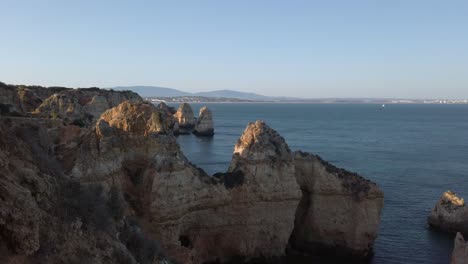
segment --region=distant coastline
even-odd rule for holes
[[[267,100],[241,99],[237,98],[217,97],[193,96],[170,96],[168,97],[145,97],[146,100],[155,103],[163,102],[168,103],[242,103],[300,103],[323,104],[400,104],[468,104],[468,99],[393,99],[371,98],[328,98],[306,99]]]

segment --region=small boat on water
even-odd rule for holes
[[[385,104],[382,104],[382,108],[385,108]]]

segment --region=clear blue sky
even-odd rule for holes
[[[126,1],[0,0],[0,81],[17,84],[60,85],[74,87],[132,85],[152,85],[176,88],[187,91],[202,91],[225,89],[256,92],[261,94],[309,97],[347,97],[468,98],[468,0],[434,1],[430,0],[344,1],[271,1],[250,0],[242,1],[204,0]]]

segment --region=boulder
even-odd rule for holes
[[[189,133],[189,130],[194,128],[196,121],[191,106],[187,103],[182,103],[177,110],[177,111],[174,115],[178,123],[179,129],[180,129],[180,133]]]
[[[373,243],[377,236],[380,220],[380,215],[383,205],[383,193],[376,184],[358,175],[336,167],[324,161],[319,157],[315,155],[298,151],[294,155],[295,173],[297,181],[302,191],[302,198],[297,210],[295,220],[295,227],[290,240],[290,246],[292,250],[315,255],[327,254],[346,257],[366,258],[372,255]]]
[[[430,226],[443,231],[453,233],[460,232],[464,235],[468,235],[468,206],[465,204],[464,199],[458,197],[454,192],[450,191],[445,191],[442,195],[440,199],[435,206],[432,211],[428,219],[428,223]]]
[[[468,264],[468,245],[467,241],[466,243],[462,234],[458,232],[456,235],[454,242],[454,249],[452,253],[451,262],[451,264]]]
[[[193,133],[198,136],[213,136],[214,134],[214,129],[212,113],[212,112],[205,106],[200,109],[200,110],[198,119],[197,119]]]

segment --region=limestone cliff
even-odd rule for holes
[[[196,122],[195,127],[193,133],[198,136],[213,136],[214,134],[214,129],[212,113],[206,106],[205,106],[201,108],[199,112],[199,116]]]
[[[35,113],[41,116],[50,116],[54,118],[60,118],[69,123],[73,123],[81,125],[90,125],[106,110],[116,106],[125,101],[136,102],[141,102],[142,100],[137,94],[129,91],[116,91],[93,88],[88,89],[68,89],[58,93],[54,94],[46,99],[44,101],[35,111]]]
[[[462,234],[458,232],[454,241],[454,248],[452,254],[451,260],[451,264],[468,264],[468,244],[464,239]]]
[[[58,157],[70,160],[71,154],[65,155],[68,151],[76,153],[82,137],[86,135],[88,130],[73,126],[63,126],[61,120],[32,118],[0,117],[0,263],[118,263],[153,263],[159,258],[158,249],[139,231],[139,227],[125,219],[119,211],[124,202],[120,202],[119,194],[112,189],[104,189],[99,185],[85,185],[68,176],[64,168],[73,162],[62,162]],[[136,244],[138,248],[131,247]]]
[[[297,179],[302,191],[302,198],[296,213],[295,228],[290,240],[292,249],[313,254],[326,254],[350,256],[360,258],[371,256],[373,243],[377,236],[380,220],[380,215],[383,205],[383,194],[376,184],[365,179],[358,175],[336,167],[324,161],[320,157],[308,153],[296,152],[294,158]]]
[[[235,153],[231,171],[210,177],[187,161],[182,153],[173,136],[154,129],[149,117],[153,116],[157,108],[136,106],[125,103],[105,112],[97,122],[95,133],[79,150],[88,155],[79,155],[72,172],[73,176],[85,182],[100,182],[106,185],[118,185],[131,206],[129,213],[137,217],[144,225],[146,230],[159,239],[166,252],[180,263],[204,263],[218,260],[227,261],[237,257],[274,257],[283,255],[294,224],[294,213],[300,198],[300,191],[294,177],[292,156],[284,140],[274,131],[261,122],[261,127],[253,125],[248,127],[238,144],[246,149]],[[272,149],[283,150],[283,156],[279,156]],[[247,160],[252,156],[262,156],[264,159]],[[130,117],[140,112],[141,119]],[[257,139],[251,142],[243,141],[252,137]],[[127,119],[117,118],[120,116],[131,116]],[[124,109],[134,109],[127,114]],[[269,155],[263,155],[263,151],[268,151]]]
[[[468,235],[468,205],[467,207],[463,199],[458,197],[453,191],[444,192],[440,199],[435,206],[432,211],[428,218],[428,222],[430,226],[440,229],[444,231],[453,233],[460,232],[465,235]]]
[[[187,264],[278,258],[284,256],[286,247],[306,253],[314,252],[318,245],[365,255],[369,253],[376,235],[383,195],[374,184],[356,175],[334,167],[311,154],[292,153],[285,141],[277,132],[260,121],[250,123],[234,147],[234,153],[228,171],[210,176],[189,162],[182,152],[173,134],[172,119],[165,109],[147,103],[126,101],[103,112],[91,126],[79,127],[58,119],[42,118],[0,117],[0,263],[33,263],[37,261],[47,263],[163,263],[168,259]],[[79,90],[67,95],[57,95],[45,100],[38,109],[68,109],[68,101],[73,106],[68,118],[101,111],[99,102],[110,101],[96,98],[101,91],[87,91],[88,97],[83,97]],[[74,108],[77,97],[84,100],[80,107]],[[83,106],[95,101],[95,110]],[[162,250],[155,244],[158,240]]]
[[[191,129],[195,126],[196,120],[194,116],[193,111],[191,107],[188,103],[182,103],[177,110],[177,111],[174,115],[178,123],[178,126],[180,130],[180,133],[189,133],[190,129]]]

